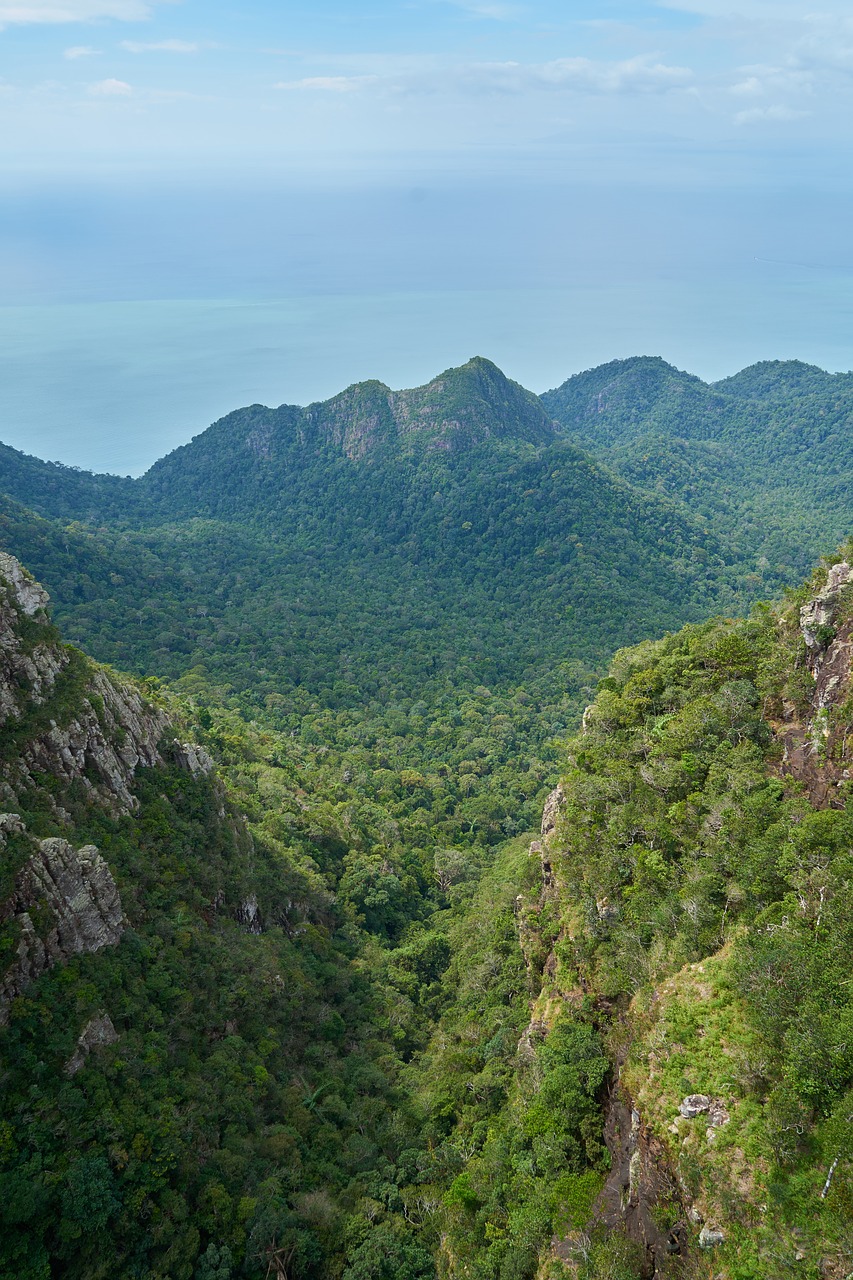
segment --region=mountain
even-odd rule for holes
[[[697,377],[678,370],[657,356],[614,361],[571,377],[559,387],[540,396],[543,406],[570,437],[592,451],[627,443],[640,434],[662,434],[704,439],[716,438],[726,399]]]
[[[804,573],[815,556],[831,548],[847,534],[853,494],[853,374],[830,374],[798,361],[763,362],[711,386],[656,359],[640,358],[612,363],[573,377],[541,399],[571,441],[586,449],[634,485],[665,494],[708,521],[717,533],[763,565],[765,561],[789,581]]]
[[[593,671],[614,647],[711,611],[741,607],[763,577],[722,543],[702,520],[624,483],[558,435],[538,400],[483,360],[474,360],[415,391],[392,393],[377,383],[362,384],[319,406],[270,410],[255,406],[228,416],[135,481],[104,481],[102,510],[88,510],[102,478],[66,475],[46,465],[1,479],[12,499],[25,496],[37,518],[9,502],[0,517],[3,545],[26,561],[51,591],[57,619],[75,642],[126,669],[175,677],[191,670],[257,705],[277,697],[292,729],[318,703],[354,708],[380,696],[434,700],[469,684],[500,688],[543,679],[569,660]],[[544,699],[581,698],[578,678],[558,673]],[[66,513],[77,499],[83,503],[74,521]],[[30,483],[37,470],[44,483],[37,494]]]
[[[298,751],[217,714],[205,718],[210,745],[226,762],[218,770],[208,750],[192,739],[180,704],[97,665],[62,643],[47,614],[48,595],[12,557],[0,556],[0,781],[5,809],[0,826],[0,1275],[25,1280],[52,1274],[74,1277],[159,1275],[177,1279],[267,1275],[279,1265],[301,1274],[339,1274],[346,1254],[355,1257],[378,1212],[370,1200],[390,1179],[396,1200],[381,1217],[395,1258],[415,1276],[431,1272],[430,1258],[399,1211],[399,1191],[411,1177],[397,1159],[412,1139],[394,1095],[395,1050],[387,985],[364,968],[372,938],[358,924],[363,882],[402,901],[416,883],[410,873],[398,873],[398,847],[366,820],[360,832],[351,809],[344,824],[300,772]],[[416,942],[397,961],[412,996],[442,968],[442,950],[420,957]]]
[[[0,1048],[0,1280],[159,1276],[189,1280],[545,1280],[646,1280],[650,1275],[755,1280],[789,1268],[833,1280],[849,1271],[851,1206],[850,812],[852,545],[826,561],[780,605],[750,607],[844,517],[845,379],[798,365],[745,370],[731,387],[711,388],[652,359],[583,374],[553,410],[478,360],[408,393],[364,383],[319,406],[238,410],[138,480],[90,476],[4,452],[7,488],[0,510]],[[21,562],[49,587],[64,636],[136,676],[120,675],[67,645],[48,614],[46,593]],[[814,444],[795,466],[797,430],[813,441],[829,426],[838,467]]]
[[[155,465],[139,481],[113,476],[99,476],[55,463],[46,463],[0,445],[0,491],[44,516],[89,520],[147,520],[201,515],[252,520],[263,516],[305,467],[347,458],[352,461],[433,451],[455,454],[489,440],[541,446],[554,442],[554,425],[535,396],[507,378],[489,360],[475,358],[458,368],[448,370],[422,388],[394,392],[376,380],[357,384],[329,400],[302,408],[284,405],[272,410],[256,404],[230,414]]]
[[[470,1153],[447,1198],[443,1252],[453,1276],[576,1275],[586,1278],[671,1276],[762,1277],[800,1268],[819,1276],[846,1275],[853,1252],[853,1141],[850,1118],[853,1095],[853,1008],[848,965],[853,944],[851,759],[853,584],[850,543],[782,605],[760,608],[750,619],[711,621],[619,653],[583,719],[582,733],[565,741],[562,780],[544,808],[542,834],[529,848],[540,876],[521,876],[513,914],[533,993],[505,1098],[496,1115],[485,1064],[456,1131]],[[427,1115],[444,1100],[429,1074],[453,1056],[446,1030],[464,1027],[475,1003],[464,991],[419,1071]],[[594,1121],[591,1093],[602,1107]]]

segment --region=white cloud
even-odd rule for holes
[[[595,61],[584,57],[557,59],[542,63],[501,62],[497,63],[471,63],[443,69],[419,69],[369,74],[316,76],[278,83],[276,89],[309,90],[343,94],[374,87],[391,93],[406,94],[459,92],[473,94],[521,94],[536,90],[565,90],[598,95],[654,94],[685,87],[693,81],[693,73],[689,68],[665,65],[648,55],[617,62]]]
[[[164,52],[188,54],[198,52],[201,46],[197,43],[174,39],[166,39],[166,40],[150,42],[126,41],[120,42],[120,47],[125,50],[136,54],[148,52]]]
[[[649,56],[640,56],[618,62],[598,62],[584,58],[559,59],[530,68],[531,78],[545,84],[573,88],[595,93],[611,93],[660,92],[684,86],[693,80],[693,72],[688,68],[668,65],[654,61]]]
[[[294,90],[305,90],[336,93],[340,94],[356,91],[363,88],[367,85],[377,81],[379,77],[371,75],[359,76],[327,76],[309,77],[293,81],[275,83],[274,87],[279,89]]]
[[[0,0],[0,27],[12,24],[60,24],[91,21],[107,18],[129,21],[141,20],[150,16],[151,8],[144,0]]]
[[[738,113],[734,116],[734,122],[740,126],[754,123],[773,122],[788,122],[803,118],[810,113],[792,108],[779,104],[769,106],[752,108]]]
[[[743,96],[752,96],[759,95],[765,92],[765,87],[760,79],[756,76],[750,76],[730,87],[730,93]]]
[[[777,97],[783,94],[812,94],[814,90],[814,78],[811,72],[792,66],[759,65],[738,67],[738,73],[744,77],[729,88],[729,92],[738,96],[753,97],[770,94]]]
[[[93,84],[89,86],[89,93],[96,96],[130,96],[133,91],[131,86],[126,82],[113,78],[109,78]]]
[[[98,55],[99,51],[89,46],[74,46],[64,50],[63,57],[68,60],[74,60],[85,57]]]
[[[822,71],[833,70],[848,73],[853,72],[853,21],[848,17],[837,20],[824,16],[816,16],[809,20],[807,34],[795,45],[792,60],[797,66]]]

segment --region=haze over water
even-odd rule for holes
[[[249,402],[311,402],[368,376],[405,387],[480,353],[538,392],[597,362],[652,353],[711,380],[760,359],[800,358],[834,370],[853,367],[850,128],[853,111],[853,20],[841,0],[825,0],[818,12],[803,0],[448,0],[441,2],[318,0],[310,7],[256,0],[237,11],[217,0],[65,0],[0,0],[0,406],[0,439],[30,452],[98,470],[137,472],[232,409]]]
[[[328,397],[354,381],[376,376],[393,387],[417,385],[474,354],[485,354],[521,383],[541,392],[581,369],[630,354],[656,354],[711,381],[757,359],[795,356],[837,370],[853,365],[853,297],[849,280],[817,278],[804,272],[769,281],[756,270],[743,278],[617,283],[595,289],[509,290],[302,296],[270,301],[209,300],[75,303],[0,308],[0,417],[3,441],[38,456],[94,470],[136,474],[234,408],[251,403],[305,403]]]

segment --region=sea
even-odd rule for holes
[[[135,475],[230,411],[248,404],[303,404],[327,398],[353,382],[375,377],[394,388],[415,386],[476,354],[491,358],[509,376],[538,393],[556,385],[572,374],[613,359],[654,354],[710,382],[759,360],[797,358],[834,371],[853,368],[853,277],[757,263],[737,278],[614,281],[580,288],[395,292],[265,298],[129,300],[20,305],[0,307],[0,440],[31,455],[99,471]]]

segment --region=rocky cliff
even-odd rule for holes
[[[849,1207],[853,1173],[850,1142],[849,992],[851,787],[853,780],[853,571],[847,555],[825,563],[798,594],[745,622],[713,623],[619,655],[569,750],[567,777],[546,803],[541,838],[530,849],[542,861],[542,895],[516,912],[525,956],[537,955],[537,932],[550,927],[553,943],[541,968],[541,983],[519,1051],[525,1063],[565,1017],[592,1017],[608,1038],[612,1073],[600,1103],[609,1162],[586,1222],[554,1235],[539,1274],[558,1264],[574,1276],[604,1276],[618,1262],[644,1277],[761,1277],[796,1271],[831,1280],[849,1275],[853,1244]]]
[[[173,763],[193,774],[209,772],[213,765],[203,748],[178,740],[166,712],[145,700],[137,686],[88,661],[82,654],[62,644],[48,617],[48,594],[10,554],[0,556],[0,796],[9,811],[0,815],[0,925],[3,929],[5,968],[0,974],[0,1023],[5,1021],[10,1003],[52,965],[79,953],[94,952],[119,941],[126,924],[118,890],[110,868],[94,844],[76,848],[64,837],[39,838],[30,832],[21,814],[41,805],[49,808],[54,824],[72,834],[70,807],[93,804],[116,817],[133,812],[139,805],[132,788],[137,770]]]

